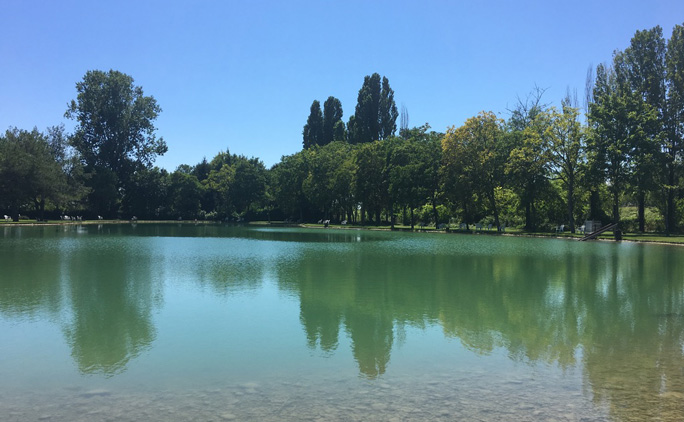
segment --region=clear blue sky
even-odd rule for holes
[[[259,157],[268,167],[302,148],[302,131],[313,99],[323,101],[331,95],[341,99],[345,123],[353,112],[364,76],[376,72],[389,78],[398,106],[407,106],[411,127],[428,122],[434,130],[445,131],[448,126],[459,125],[482,110],[491,110],[506,118],[508,109],[536,85],[547,89],[544,100],[557,105],[569,86],[582,98],[587,68],[610,60],[613,50],[626,48],[635,31],[660,25],[669,39],[673,25],[684,23],[684,1],[488,1],[143,1],[68,1],[0,0],[0,131],[12,126],[24,129],[39,128],[64,123],[69,131],[74,123],[63,117],[68,102],[76,96],[75,84],[89,70],[117,70],[131,75],[147,95],[153,95],[164,110],[156,122],[158,136],[165,138],[170,151],[155,163],[172,171],[180,164],[194,164],[227,148],[233,153]]]

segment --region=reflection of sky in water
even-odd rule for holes
[[[155,390],[160,386],[193,387],[307,378],[313,386],[323,380],[396,383],[409,379],[437,378],[446,373],[471,384],[477,378],[485,391],[505,393],[508,388],[499,379],[525,380],[524,393],[545,400],[552,385],[566,384],[569,392],[589,391],[604,403],[623,403],[610,412],[616,419],[631,412],[649,418],[672,407],[670,398],[684,396],[684,325],[683,264],[681,248],[474,235],[433,235],[321,229],[316,230],[180,226],[138,226],[42,228],[5,233],[0,242],[0,327],[4,339],[0,344],[0,393],[19,389],[52,388],[66,382],[85,389],[103,383],[110,388]],[[537,370],[549,383],[534,383],[527,378]],[[656,407],[639,407],[646,397],[659,397]],[[569,399],[557,390],[547,407]],[[591,399],[581,404],[592,409]]]

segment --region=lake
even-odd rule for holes
[[[78,225],[0,228],[0,418],[4,421],[182,420],[329,421],[395,421],[510,420],[605,421],[682,420],[684,416],[684,247],[467,234],[438,234],[180,224],[123,224],[119,225]]]

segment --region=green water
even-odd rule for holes
[[[684,247],[469,235],[417,234],[343,230],[237,228],[214,226],[129,224],[0,228],[0,421],[173,420],[360,420],[404,421],[441,420],[684,420]]]

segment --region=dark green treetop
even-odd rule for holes
[[[323,128],[322,139],[320,145],[326,145],[336,140],[340,140],[335,138],[335,128],[338,123],[342,122],[343,110],[340,100],[330,95],[324,104],[323,111]],[[338,125],[338,131],[340,130]]]
[[[314,145],[319,145],[323,138],[323,115],[321,109],[319,100],[314,100],[310,108],[310,114],[303,129],[303,146],[306,150]]]
[[[365,77],[362,87],[359,91],[355,113],[350,119],[348,125],[350,143],[364,143],[376,140],[382,140],[394,135],[398,113],[394,98],[394,92],[391,88],[386,77],[381,78],[378,73]]]

